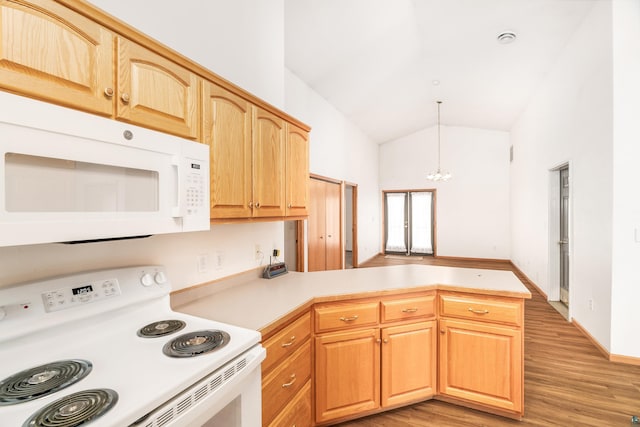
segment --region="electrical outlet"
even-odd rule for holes
[[[255,244],[255,259],[257,260],[261,260],[263,257],[264,256],[261,249],[261,245],[259,244]]]
[[[220,251],[215,251],[213,261],[214,265],[214,269],[219,270],[221,269],[224,261],[224,253]]]
[[[594,309],[594,302],[592,298],[591,297],[588,301],[588,306],[590,311],[593,311]]]
[[[204,254],[202,254],[197,256],[197,272],[200,274],[206,273],[208,269],[208,255]]]

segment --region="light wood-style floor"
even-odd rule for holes
[[[554,310],[538,292],[524,278],[520,278],[533,294],[533,298],[525,303],[525,415],[523,421],[515,421],[434,400],[341,424],[340,427],[403,427],[407,426],[426,427],[455,427],[482,426],[491,427],[514,426],[559,426],[563,427],[582,426],[602,427],[631,426],[631,415],[640,415],[640,367],[609,362],[581,332]],[[511,269],[510,263],[502,262],[465,262],[457,260],[436,260],[426,257],[418,263],[478,268]],[[387,259],[379,256],[359,267],[390,265],[412,262],[411,260]]]

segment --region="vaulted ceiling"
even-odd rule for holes
[[[538,86],[556,62],[569,41],[596,1],[607,0],[285,0],[285,65],[379,144],[433,125],[436,121],[436,100],[442,100],[441,119],[443,125],[467,126],[508,131],[525,107]],[[498,44],[497,37],[506,30],[516,34],[516,40],[509,44]]]

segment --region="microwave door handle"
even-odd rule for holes
[[[184,204],[182,200],[184,192],[183,184],[184,186],[183,171],[183,165],[179,156],[172,156],[171,162],[174,173],[175,193],[176,199],[176,205],[172,207],[172,217],[177,218],[181,218],[185,216],[184,211]]]

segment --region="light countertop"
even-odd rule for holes
[[[251,277],[240,283],[228,284],[217,282],[180,291],[172,296],[172,306],[177,311],[264,332],[269,325],[310,303],[378,296],[400,292],[408,292],[435,289],[468,292],[478,294],[524,298],[531,298],[531,293],[511,271],[418,265],[391,266],[305,273],[292,272],[269,280]]]

